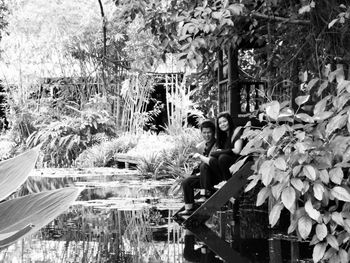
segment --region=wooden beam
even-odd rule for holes
[[[218,190],[204,203],[190,216],[183,222],[184,226],[186,227],[193,224],[196,225],[199,223],[202,223],[210,217],[213,213],[217,211],[232,197],[237,198],[241,192],[244,186],[246,185],[248,177],[253,174],[251,167],[254,163],[251,161],[249,161],[237,172],[227,181],[225,185]]]

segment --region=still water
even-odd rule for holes
[[[67,211],[37,233],[21,240],[0,252],[0,262],[23,263],[56,262],[72,263],[79,262],[99,263],[109,262],[148,263],[167,262],[171,263],[192,262],[224,262],[218,255],[210,251],[203,240],[199,240],[189,231],[184,229],[172,219],[173,215],[182,205],[181,196],[172,188],[177,183],[173,180],[143,180],[134,172],[125,170],[115,175],[74,174],[61,176],[54,175],[41,172],[41,176],[35,175],[30,177],[17,194],[22,195],[69,186],[78,186],[84,188],[75,204]],[[217,234],[221,233],[223,238],[246,258],[248,262],[262,263],[267,262],[273,263],[290,262],[290,244],[278,243],[278,246],[271,246],[271,240],[267,228],[267,214],[262,210],[258,210],[246,197],[240,204],[239,212],[234,215],[241,220],[234,220],[233,213],[225,213],[225,234],[219,226],[223,219],[220,212],[208,220],[206,224]],[[239,241],[235,240],[237,229],[239,233]],[[240,221],[239,225],[234,225],[233,221]],[[299,259],[293,262],[308,262]],[[279,255],[285,250],[285,256]]]

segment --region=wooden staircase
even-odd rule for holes
[[[249,263],[250,261],[242,256],[230,246],[230,244],[208,227],[204,223],[216,212],[220,210],[228,202],[231,197],[236,198],[239,196],[247,182],[248,177],[254,173],[251,169],[253,163],[252,161],[248,161],[235,174],[233,174],[231,178],[204,203],[188,217],[181,217],[178,213],[184,210],[184,206],[174,214],[174,220],[192,232],[196,237],[207,245],[210,249],[227,262],[244,263]]]

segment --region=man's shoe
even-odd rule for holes
[[[196,203],[202,203],[206,202],[207,198],[208,200],[207,196],[201,196],[200,198],[196,200]]]

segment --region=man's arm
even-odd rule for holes
[[[196,152],[193,156],[193,158],[199,158],[203,163],[208,164],[209,164],[209,157],[207,157],[201,154],[197,153]]]

